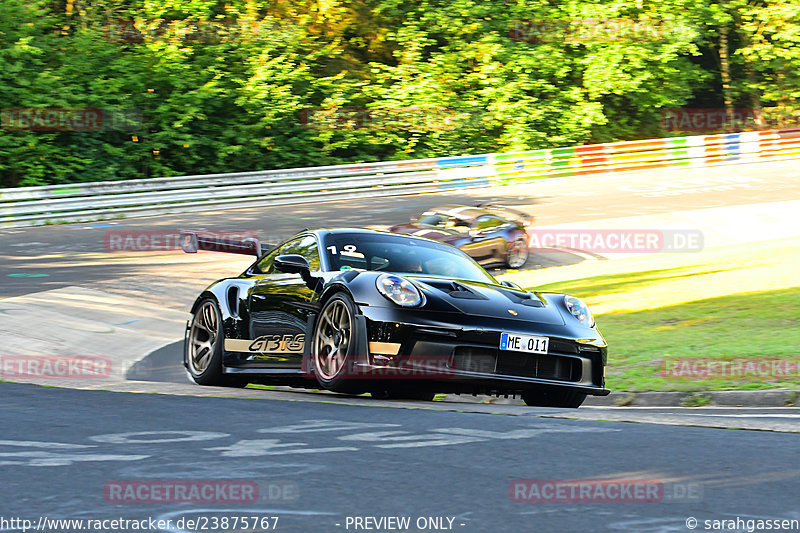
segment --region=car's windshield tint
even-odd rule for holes
[[[429,275],[491,283],[498,283],[492,277],[463,252],[449,245],[398,235],[347,233],[327,235],[324,240],[323,248],[330,270],[341,270],[354,269],[413,274]]]
[[[443,214],[435,213],[424,213],[416,222],[416,224],[421,225],[431,226],[438,227],[444,227],[450,218],[449,216]]]
[[[423,226],[434,227],[445,230],[450,230],[458,232],[465,233],[469,231],[470,225],[469,221],[441,213],[432,213],[425,213],[416,221],[416,225]]]

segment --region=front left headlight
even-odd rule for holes
[[[593,327],[595,323],[594,319],[586,303],[577,297],[566,295],[564,297],[564,303],[568,311],[585,326],[589,327]]]
[[[424,301],[424,297],[417,287],[410,281],[400,276],[393,274],[383,274],[376,279],[377,288],[382,295],[394,303],[404,307],[416,307],[422,305]]]

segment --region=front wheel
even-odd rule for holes
[[[528,246],[525,238],[521,236],[515,239],[514,242],[510,244],[507,253],[507,258],[506,263],[509,268],[515,269],[520,268],[526,264],[529,256]]]
[[[586,398],[586,394],[570,390],[545,388],[523,392],[522,397],[523,401],[529,406],[546,407],[573,408],[578,408]]]

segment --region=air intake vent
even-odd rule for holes
[[[425,284],[446,293],[453,298],[468,299],[474,299],[487,300],[488,298],[476,292],[464,284],[455,281],[423,280]]]
[[[533,307],[544,307],[544,305],[538,297],[531,293],[503,289],[499,291],[512,301],[513,303]]]

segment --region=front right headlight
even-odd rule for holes
[[[586,303],[576,297],[565,295],[564,298],[564,303],[568,311],[585,326],[589,327],[593,327],[595,323],[594,319]]]
[[[376,283],[379,292],[385,297],[396,304],[405,307],[416,307],[422,305],[424,298],[422,294],[416,286],[410,281],[400,276],[393,274],[383,274],[377,278]]]

